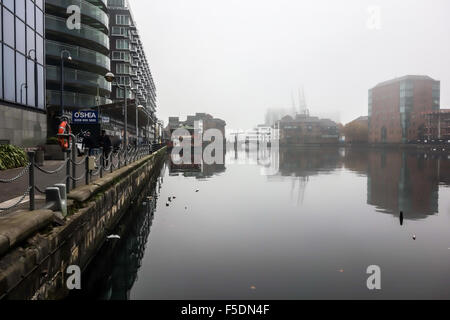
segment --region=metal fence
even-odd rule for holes
[[[75,148],[68,152],[66,158],[60,166],[53,170],[47,170],[35,163],[35,151],[28,152],[29,162],[17,176],[7,179],[0,179],[0,185],[7,185],[12,183],[16,183],[23,177],[28,175],[28,185],[24,191],[23,195],[13,204],[5,208],[0,208],[0,216],[6,215],[19,207],[29,195],[29,211],[35,210],[36,206],[36,193],[45,194],[45,188],[59,184],[65,184],[68,193],[77,187],[77,182],[84,181],[87,186],[95,177],[102,178],[106,173],[111,173],[119,169],[159,150],[165,145],[161,144],[153,144],[151,145],[143,145],[136,147],[127,150],[123,149],[106,153],[100,148],[100,152],[96,155],[91,157],[87,155],[77,161],[76,152]],[[36,172],[38,171],[48,176],[54,176],[65,171],[65,176],[63,181],[55,181],[46,185],[41,188],[36,184]],[[83,167],[82,174],[77,175],[78,167]],[[89,165],[90,157],[94,162],[94,169]]]

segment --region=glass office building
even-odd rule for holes
[[[43,0],[1,0],[0,5],[0,111],[0,142],[13,144],[21,146],[33,146],[45,141],[46,135],[45,80],[44,71],[45,59],[44,38],[45,34],[44,7]]]

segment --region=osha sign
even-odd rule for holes
[[[89,110],[91,111],[73,111],[72,114],[72,123],[75,124],[97,124],[98,122],[98,113],[97,111],[93,111]]]

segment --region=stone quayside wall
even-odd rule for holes
[[[62,226],[55,224],[54,213],[46,210],[39,210],[31,212],[24,212],[3,220],[0,226],[0,299],[60,299],[66,297],[69,292],[66,287],[66,281],[68,276],[66,272],[68,265],[78,265],[83,271],[100,248],[111,231],[115,227],[134,200],[148,183],[153,176],[158,175],[166,152],[166,147],[159,151],[132,164],[122,168],[90,185],[81,187],[74,190],[68,195],[69,207],[69,215]]]

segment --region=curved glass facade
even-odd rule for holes
[[[76,93],[68,92],[64,92],[64,100],[67,105],[78,108],[87,108],[97,106],[98,104],[103,105],[112,103],[112,101],[108,98],[91,95]],[[49,104],[55,105],[59,104],[60,100],[60,91],[47,90],[47,95],[46,99]]]
[[[98,104],[97,92],[100,96],[100,104],[110,103],[109,97],[111,90],[111,85],[103,77],[110,69],[109,46],[109,18],[105,1],[101,0],[46,0],[46,41],[47,102],[50,108],[54,108],[58,115],[60,109],[66,110],[92,107]],[[66,8],[72,5],[80,6],[81,20],[81,27],[72,29],[67,26],[67,17]],[[64,81],[63,106],[61,106],[61,95],[60,91],[61,77],[61,53],[66,51],[70,53],[71,59],[67,59],[67,53],[64,54]]]
[[[109,18],[106,12],[99,7],[91,3],[84,0],[46,0],[46,5],[51,6],[58,7],[65,11],[69,6],[74,5],[78,6],[81,10],[80,9],[81,14],[89,18],[102,24],[107,31],[109,23]]]
[[[66,27],[66,20],[62,18],[46,15],[46,30],[60,35],[61,37],[68,36],[65,41],[70,42],[77,41],[77,44],[86,45],[85,39],[91,41],[101,46],[107,51],[109,50],[109,39],[108,35],[99,30],[83,24],[79,30],[75,29],[72,30]]]
[[[96,51],[76,46],[64,44],[58,42],[47,40],[46,43],[46,56],[52,56],[59,60],[61,51],[65,50],[69,51],[71,55],[73,60],[79,62],[97,66],[98,67],[103,68],[105,73],[109,71],[110,65],[110,58]]]

